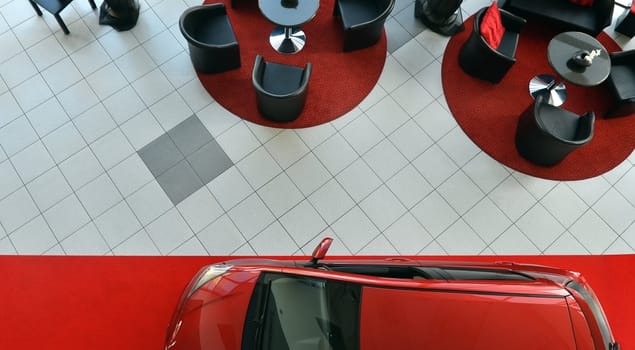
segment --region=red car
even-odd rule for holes
[[[453,350],[508,349],[576,349],[619,350],[597,297],[579,273],[543,266],[508,263],[461,263],[442,261],[422,261],[397,258],[367,261],[353,259],[341,261],[323,260],[332,240],[326,237],[316,248],[311,261],[235,260],[203,267],[184,290],[169,326],[165,344],[165,350],[264,350],[449,349]]]

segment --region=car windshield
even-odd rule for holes
[[[243,349],[282,350],[354,350],[359,348],[359,318],[361,286],[338,281],[301,276],[273,273],[267,273],[261,276],[253,295],[243,336]]]

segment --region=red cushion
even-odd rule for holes
[[[582,6],[588,7],[592,7],[593,5],[594,0],[569,0],[571,3],[576,4]]]
[[[480,24],[480,30],[481,34],[486,42],[493,48],[498,48],[503,36],[505,29],[503,26],[499,9],[496,2],[493,2],[489,8],[485,12],[483,16],[482,20]]]
[[[635,14],[635,1],[633,1],[631,6],[630,11],[631,13]]]

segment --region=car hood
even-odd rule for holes
[[[556,296],[478,292],[460,293],[449,291],[429,291],[364,287],[361,310],[360,333],[360,348],[364,350],[379,349],[461,349],[484,350],[509,348],[538,350],[547,349],[576,349],[575,341],[566,301],[564,297]]]
[[[192,294],[185,303],[180,318],[178,332],[175,338],[174,350],[240,350],[246,312],[259,272],[255,271],[238,271],[236,272],[229,272],[203,285]]]

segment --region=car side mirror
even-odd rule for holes
[[[316,266],[319,260],[323,259],[325,257],[328,250],[333,240],[332,238],[328,237],[326,237],[317,245],[312,254],[312,259],[305,266],[309,267],[312,266]]]

